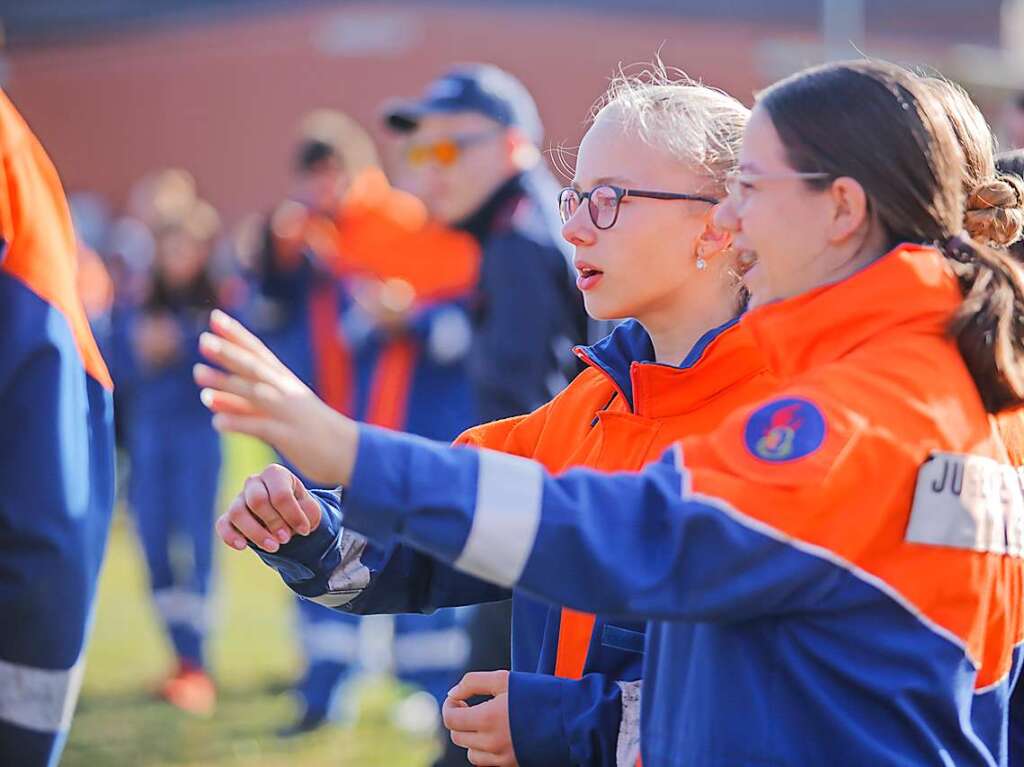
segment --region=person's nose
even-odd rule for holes
[[[740,219],[736,207],[736,202],[733,195],[728,195],[723,201],[716,206],[713,216],[714,225],[719,229],[733,233],[738,233],[740,230]]]
[[[596,241],[597,231],[590,218],[586,204],[581,204],[569,219],[563,224],[561,232],[564,240],[577,247],[591,245]]]

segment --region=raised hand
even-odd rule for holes
[[[275,448],[312,481],[325,486],[337,486],[347,482],[354,466],[358,437],[357,425],[324,403],[267,349],[265,345],[240,323],[218,310],[211,314],[210,331],[200,337],[200,350],[203,356],[223,370],[200,364],[196,365],[193,372],[196,383],[203,388],[200,398],[214,414],[213,424],[219,431],[244,433],[261,439]]]

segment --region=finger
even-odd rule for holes
[[[450,730],[455,730],[467,732],[478,732],[486,729],[491,720],[490,713],[491,700],[474,706],[469,706],[465,704],[461,706],[442,707],[442,715],[445,726]]]
[[[246,507],[275,538],[283,544],[291,539],[291,530],[289,525],[278,511],[269,495],[266,485],[261,476],[250,476],[245,480],[242,493]]]
[[[229,372],[255,383],[264,383],[276,386],[279,373],[274,367],[245,348],[229,340],[221,338],[207,331],[200,335],[199,348],[203,357]]]
[[[450,733],[451,741],[456,745],[462,748],[484,751],[491,751],[495,746],[495,740],[492,733],[486,732],[476,732],[453,730]]]
[[[451,730],[458,729],[450,720],[450,712],[455,710],[469,708],[468,704],[463,701],[453,699],[449,697],[443,703],[441,709],[442,720],[446,728]]]
[[[207,365],[197,363],[193,368],[193,380],[202,388],[231,395],[231,399],[243,401],[250,405],[249,409],[264,408],[273,403],[267,402],[267,384],[256,384],[239,376],[230,375]]]
[[[270,503],[291,531],[307,536],[311,529],[310,524],[305,511],[299,502],[297,495],[299,491],[305,494],[305,489],[299,482],[297,488],[292,474],[282,466],[274,464],[263,471],[260,476]]]
[[[273,447],[278,447],[281,441],[281,428],[278,422],[268,417],[256,415],[249,416],[224,413],[218,413],[212,418],[212,423],[215,429],[220,432],[239,433],[249,435],[268,443]]]
[[[458,684],[449,691],[448,697],[458,700],[465,700],[477,695],[489,695],[494,696],[506,691],[508,687],[508,671],[498,670],[486,672],[470,672],[464,675]]]
[[[215,413],[226,413],[236,415],[258,415],[260,411],[255,408],[248,400],[234,395],[208,388],[200,390],[200,399],[209,410]]]
[[[248,509],[244,501],[240,504],[233,505],[227,514],[228,520],[234,529],[252,543],[264,550],[274,554],[279,548],[278,542],[262,524],[256,516]]]
[[[239,550],[243,550],[247,548],[246,539],[235,530],[229,521],[227,512],[218,518],[215,524],[215,530],[218,536],[225,544],[234,549]]]
[[[322,518],[322,511],[320,505],[310,492],[304,487],[299,479],[293,475],[294,493],[303,512],[308,522],[310,532],[318,528]]]
[[[276,357],[264,343],[240,322],[221,310],[216,309],[211,313],[210,324],[211,329],[218,335],[241,347],[280,371],[288,371],[287,367]]]
[[[503,763],[500,756],[482,750],[472,749],[467,750],[467,758],[470,763],[478,767],[501,767]]]

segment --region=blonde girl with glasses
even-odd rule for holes
[[[641,469],[682,436],[710,431],[733,409],[766,393],[772,385],[751,336],[735,322],[746,300],[738,277],[744,268],[726,233],[714,224],[713,212],[734,166],[748,110],[729,95],[659,68],[640,76],[615,78],[579,148],[572,184],[558,196],[565,239],[573,246],[577,283],[592,318],[627,320],[595,346],[575,350],[587,368],[566,390],[534,413],[482,426],[467,432],[458,442],[539,460],[552,472],[585,465],[605,471]],[[594,615],[542,604],[514,591],[513,672],[469,673],[450,695],[443,714],[455,743],[468,749],[469,762],[480,765],[616,765],[638,738],[639,681],[644,649],[644,622]],[[284,578],[300,593],[340,609],[358,612],[418,611],[505,597],[510,592],[454,572],[412,549],[379,547],[340,527],[337,501],[326,495],[323,520],[313,532],[281,547],[264,538],[282,527],[292,529],[264,488],[291,490],[298,485],[281,467],[270,467],[220,523],[221,536],[231,546],[253,540],[269,563],[283,571],[299,563],[313,578]],[[198,374],[203,385],[216,385],[222,378],[207,368]],[[490,701],[468,708],[464,700],[481,693]],[[640,564],[625,558],[616,565],[626,573]],[[344,573],[369,575],[357,584]]]

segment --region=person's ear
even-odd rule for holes
[[[861,184],[852,178],[843,176],[834,180],[828,190],[832,203],[832,216],[827,231],[829,241],[834,244],[842,243],[858,232],[869,218],[869,206],[867,196]]]
[[[693,258],[708,263],[730,248],[732,241],[732,233],[718,226],[715,219],[715,209],[713,208],[705,215],[703,229],[695,240]]]
[[[533,166],[540,158],[540,153],[537,148],[519,128],[511,127],[505,131],[504,138],[509,158],[517,168],[525,169]]]

